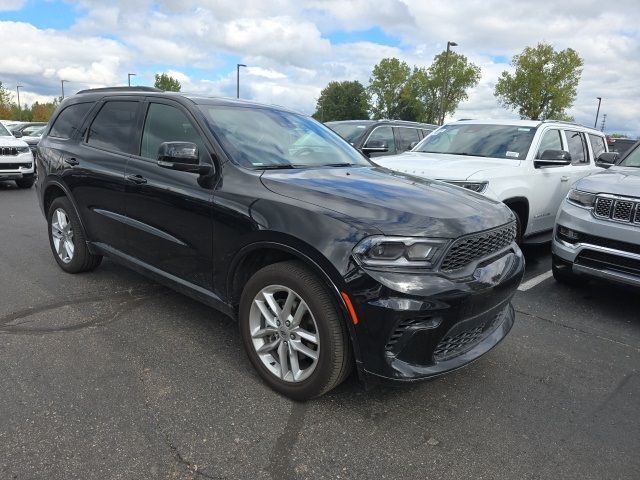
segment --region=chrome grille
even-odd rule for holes
[[[11,170],[17,170],[22,167],[23,168],[31,168],[32,164],[30,163],[0,163],[0,170],[4,171]]]
[[[513,222],[507,225],[491,230],[463,237],[455,240],[447,252],[442,262],[441,267],[442,271],[452,271],[460,269],[468,265],[475,260],[495,253],[507,247],[515,240],[516,234],[516,224]]]
[[[624,198],[617,198],[610,196],[598,196],[594,206],[593,215],[599,218],[611,220],[624,223],[636,223],[640,224],[640,200]]]
[[[17,147],[0,147],[0,155],[5,156],[16,156],[18,155],[18,151]]]

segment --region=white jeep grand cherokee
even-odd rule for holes
[[[7,129],[4,125],[0,123],[0,181],[9,180],[14,180],[19,188],[31,188],[35,182],[34,167],[34,157],[27,143],[14,137]]]
[[[594,161],[608,149],[603,132],[569,122],[513,120],[509,121],[489,121],[463,120],[444,125],[422,140],[412,151],[399,155],[375,158],[374,162],[387,168],[421,177],[440,180],[458,185],[503,202],[513,210],[518,220],[518,240],[536,243],[550,240],[557,210],[574,182],[594,172],[603,170]]]

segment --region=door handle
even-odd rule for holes
[[[138,174],[131,174],[126,176],[126,179],[136,184],[145,184],[147,183],[147,179]]]
[[[567,176],[562,176],[561,178],[561,182],[565,182],[569,181],[569,177]]]
[[[71,158],[66,158],[65,157],[64,162],[71,166],[75,166],[79,165],[80,162],[74,157],[69,157]]]

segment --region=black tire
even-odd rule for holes
[[[35,175],[31,174],[32,175],[26,175],[19,179],[16,179],[15,181],[18,187],[22,189],[28,189],[32,187],[34,185],[35,181]]]
[[[67,197],[58,197],[50,205],[47,217],[48,225],[48,234],[50,246],[55,259],[59,266],[65,271],[69,273],[79,273],[93,270],[102,262],[102,256],[91,254],[88,248],[84,231],[73,206]],[[58,210],[62,210],[67,217],[72,228],[73,235],[72,238],[74,249],[73,255],[69,261],[65,262],[58,253],[55,246],[52,231],[53,216]]]
[[[286,261],[264,267],[252,276],[246,285],[241,295],[239,313],[239,327],[245,350],[251,362],[263,380],[273,389],[295,400],[303,401],[318,397],[329,391],[341,383],[348,376],[352,369],[352,352],[348,331],[339,308],[325,284],[309,269],[303,263],[296,261]],[[249,316],[254,299],[266,287],[275,285],[290,288],[306,303],[315,320],[320,345],[317,363],[309,377],[299,382],[286,382],[267,369],[258,355],[251,337]]]
[[[579,277],[572,272],[569,265],[560,264],[554,258],[552,261],[552,273],[555,280],[559,283],[566,285],[573,286],[577,286],[582,283]]]

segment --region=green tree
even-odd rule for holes
[[[164,91],[169,91],[178,92],[181,90],[181,86],[180,82],[176,79],[165,73],[155,74],[155,80],[154,87]]]
[[[11,95],[8,90],[4,87],[1,81],[0,82],[0,105],[5,106],[9,104],[10,104],[11,99]]]
[[[410,99],[406,90],[408,81],[412,72],[407,62],[402,62],[396,58],[385,58],[378,63],[373,69],[369,84],[367,90],[371,96],[373,101],[371,111],[374,119],[388,118],[391,119],[399,119],[411,106],[402,103]],[[404,91],[404,100],[400,100]]]
[[[510,109],[516,109],[521,117],[535,120],[554,119],[563,119],[567,118],[566,110],[573,105],[576,95],[576,90],[582,73],[583,61],[576,51],[570,48],[557,52],[550,44],[540,43],[535,47],[526,47],[522,53],[513,57],[511,64],[515,69],[513,74],[506,71],[502,73],[496,85],[494,93],[501,105]]]
[[[317,101],[316,111],[313,115],[314,118],[323,122],[336,120],[369,119],[369,98],[363,85],[357,81],[344,81],[340,82],[332,81],[321,92],[320,96]]]
[[[36,101],[31,107],[31,120],[35,122],[36,121],[40,121],[44,122],[48,121],[54,112],[57,107],[59,103],[58,97],[52,102],[40,103]]]

